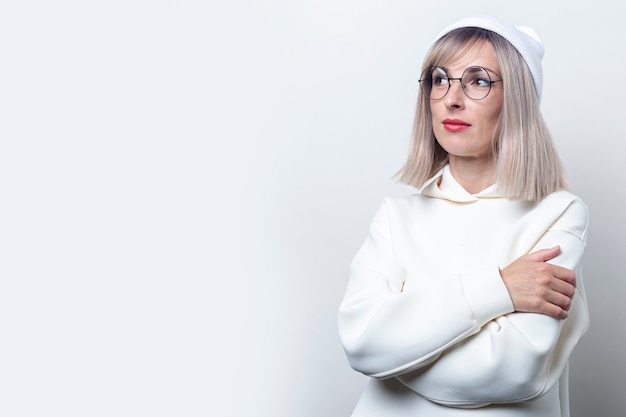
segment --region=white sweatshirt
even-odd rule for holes
[[[382,417],[515,416],[568,417],[567,361],[575,345],[588,328],[588,315],[580,266],[585,246],[588,222],[587,207],[576,196],[564,191],[554,193],[538,203],[511,200],[495,195],[495,185],[476,195],[470,194],[455,180],[447,166],[424,186],[420,194],[402,198],[386,199],[372,221],[367,239],[354,258],[345,297],[339,309],[339,333],[350,364],[354,369],[372,377],[352,416]],[[567,320],[559,320],[546,315],[515,312],[508,292],[498,271],[522,255],[560,244],[561,254],[548,262],[572,269],[577,273],[577,288]]]

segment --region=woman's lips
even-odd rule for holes
[[[470,127],[472,125],[462,120],[456,119],[446,119],[442,122],[444,127],[447,131],[458,132],[466,129]]]

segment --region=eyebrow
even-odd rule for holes
[[[484,68],[488,72],[498,77],[501,77],[501,74],[498,72],[487,67],[480,65],[471,65],[467,67],[466,68],[464,71],[468,68],[475,67],[479,67]],[[439,66],[439,67],[444,69],[448,75],[450,71],[448,67],[444,66]]]
[[[495,75],[500,77],[502,75],[498,73],[498,72],[487,67],[481,67],[483,68],[489,72],[494,74]]]

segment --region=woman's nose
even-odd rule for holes
[[[455,79],[449,79],[450,85],[449,90],[444,98],[446,106],[455,108],[462,107],[464,104],[465,94],[462,88],[462,84],[461,80]]]

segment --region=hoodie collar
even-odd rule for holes
[[[496,198],[503,196],[496,194],[496,184],[491,185],[480,192],[476,194],[472,194],[465,190],[452,175],[449,165],[446,165],[435,175],[425,183],[421,190],[421,194],[428,197],[446,199],[455,202],[472,202],[477,201],[482,198]]]

